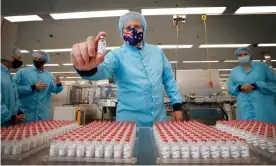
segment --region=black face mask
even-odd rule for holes
[[[21,67],[23,64],[23,62],[21,60],[15,59],[12,61],[12,68],[16,69],[17,68]]]
[[[45,63],[46,62],[42,61],[33,60],[33,63],[36,68],[41,68]]]

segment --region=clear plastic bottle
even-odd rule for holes
[[[199,145],[197,140],[193,139],[195,140],[192,140],[192,142],[190,146],[191,148],[191,158],[194,159],[199,159],[200,157],[200,145]]]
[[[31,138],[30,149],[33,149],[37,147],[37,135],[35,132],[32,137],[31,135],[31,137],[30,140]]]
[[[212,158],[216,159],[219,158],[220,158],[220,148],[218,142],[217,143],[215,139],[211,139],[210,147],[211,157]]]
[[[69,142],[68,140],[68,150],[67,155],[68,157],[72,157],[72,158],[76,157],[77,145],[75,139],[76,138],[71,138]]]
[[[202,139],[201,143],[200,148],[201,157],[204,159],[210,158],[210,147],[208,142],[206,141],[208,140]]]
[[[229,146],[226,140],[227,139],[221,139],[220,146],[220,151],[221,157],[225,159],[226,158],[230,158]]]
[[[112,139],[107,139],[106,143],[104,147],[104,157],[107,158],[112,158],[113,157],[113,153],[114,145],[112,141]]]
[[[267,148],[268,152],[272,153],[276,153],[276,139],[275,138],[273,139],[272,137],[268,137],[267,146]]]
[[[240,149],[240,155],[242,158],[246,158],[250,157],[249,148],[247,144],[244,139],[240,139],[239,147]]]
[[[5,144],[4,151],[4,155],[11,155],[12,153],[13,146],[14,142],[14,137],[9,137]]]
[[[59,149],[58,145],[59,147],[58,143],[58,139],[55,137],[51,139],[53,140],[52,141],[50,147],[49,156],[52,157],[58,156]]]
[[[231,139],[230,150],[230,156],[233,158],[239,158],[240,156],[239,144],[238,143],[235,139]]]
[[[84,139],[82,138],[78,140],[77,145],[77,155],[75,155],[79,158],[81,158],[85,156],[85,150],[86,148],[84,142],[83,143]]]
[[[99,54],[104,55],[106,50],[106,43],[105,36],[100,36],[100,38],[98,42],[98,49],[97,49]]]
[[[165,141],[164,139],[160,145],[160,149],[162,159],[163,158],[170,158],[170,147],[168,143],[168,140],[165,139]]]
[[[67,155],[67,149],[68,147],[66,142],[66,138],[62,138],[58,141],[59,147],[58,156],[62,157],[66,157]]]
[[[184,138],[181,144],[180,143],[181,157],[184,159],[189,159],[190,157],[190,147],[187,140],[185,139]]]
[[[264,150],[267,148],[267,140],[265,136],[260,136],[259,139],[259,147]]]
[[[95,157],[98,158],[102,158],[104,154],[104,147],[102,141],[102,139],[98,139],[96,143],[95,150]]]
[[[174,140],[172,141],[170,147],[171,145],[171,156],[173,159],[177,159],[180,158],[180,150],[179,146],[177,142],[177,140]]]
[[[258,141],[259,137],[256,133],[254,133],[251,138],[252,145],[255,146],[259,146],[259,139]]]
[[[12,152],[13,155],[18,155],[22,153],[22,137],[18,137],[16,140],[15,142],[14,140],[14,144]]]
[[[119,158],[117,159],[122,158],[123,150],[123,145],[120,141],[120,139],[117,139],[114,146],[114,158]]]
[[[87,142],[86,140],[86,158],[90,158],[94,157],[95,150],[95,146],[93,142],[93,139],[91,138],[89,138]]]

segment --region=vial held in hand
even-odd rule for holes
[[[105,55],[106,49],[106,43],[105,36],[100,36],[100,40],[98,42],[98,47],[97,51],[98,49],[98,54],[103,55]]]

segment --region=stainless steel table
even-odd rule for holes
[[[137,154],[135,154],[137,158],[136,166],[137,165],[156,165],[156,159],[157,155],[152,141],[152,133],[151,135],[152,128],[148,127],[141,127],[143,128],[139,128],[139,130],[137,133],[137,139],[139,139],[138,144]],[[4,165],[67,165],[71,164],[86,165],[90,165],[94,164],[101,165],[109,165],[113,163],[111,163],[97,163],[75,162],[60,162],[46,161],[46,162],[42,160],[42,156],[48,155],[49,149],[47,148],[20,161],[5,160],[1,160],[1,164]],[[269,160],[269,159],[259,155],[252,151],[251,152],[251,156],[255,158],[256,159],[256,163],[251,163],[254,164],[261,164],[265,165],[272,164],[276,165],[276,161]],[[195,163],[194,163],[193,165],[200,165]],[[120,163],[114,163],[118,165]]]

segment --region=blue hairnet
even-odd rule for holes
[[[13,55],[14,56],[21,55],[22,54],[20,49],[15,47],[13,50],[12,56]]]
[[[249,48],[245,47],[241,47],[243,48],[238,48],[235,52],[235,56],[238,57],[240,55],[241,51],[245,51],[248,52],[248,53],[251,57],[252,52]]]
[[[45,62],[49,62],[50,58],[50,57],[47,52],[41,51],[35,51],[32,56],[34,58],[39,56],[43,58],[45,61]]]
[[[146,20],[143,15],[142,16],[139,12],[135,12],[131,11],[133,12],[129,12],[121,16],[119,20],[119,29],[122,37],[123,35],[123,28],[124,24],[131,20],[138,20],[142,25],[144,30],[144,34],[145,32],[147,27],[147,23]]]

